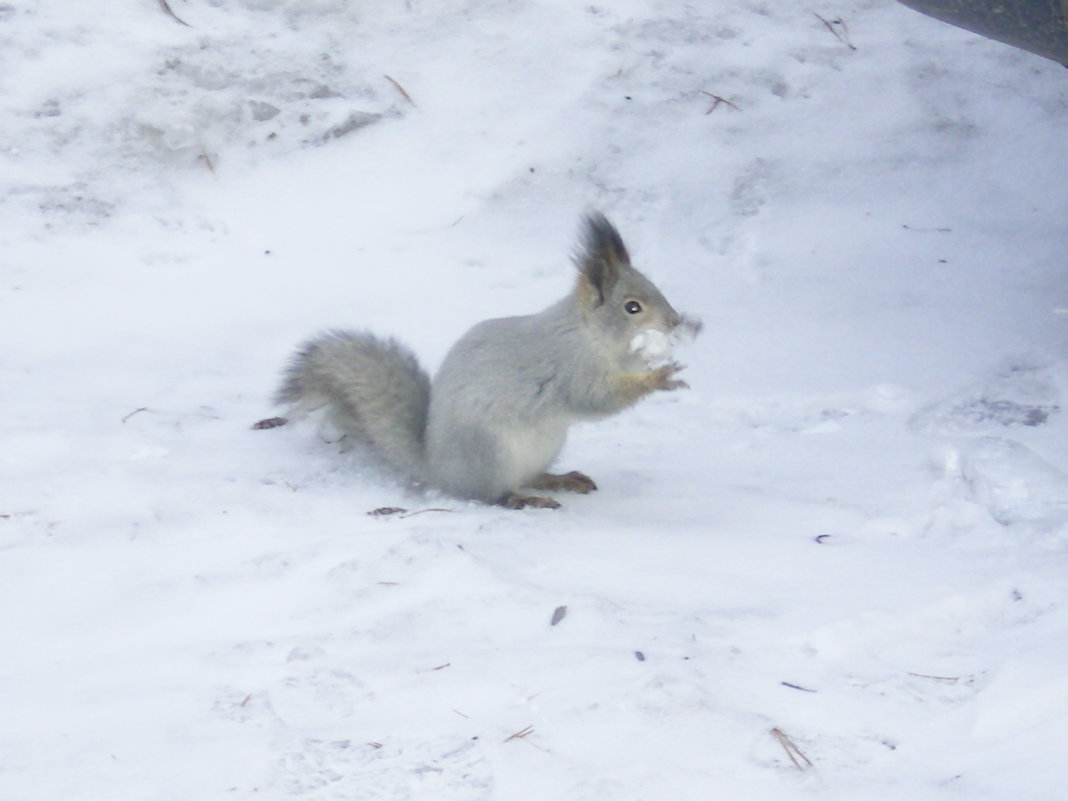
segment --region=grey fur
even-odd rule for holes
[[[420,479],[424,471],[424,435],[430,396],[429,377],[408,348],[392,339],[380,339],[369,333],[334,330],[305,343],[294,357],[275,396],[275,403],[289,405],[294,416],[300,417],[324,407],[328,421],[340,431],[366,446],[390,467],[404,476]]]
[[[451,348],[431,385],[411,352],[402,345],[364,333],[331,332],[306,344],[292,361],[276,399],[303,414],[323,406],[334,425],[368,445],[375,454],[408,479],[439,488],[458,497],[494,502],[547,500],[517,496],[520,489],[544,474],[560,452],[570,424],[614,414],[650,392],[686,386],[672,377],[680,368],[676,363],[655,368],[631,346],[636,334],[652,329],[668,334],[696,333],[698,325],[678,314],[650,281],[632,266],[619,234],[602,215],[587,217],[580,253],[575,257],[580,275],[571,294],[538,314],[487,320],[475,326]]]

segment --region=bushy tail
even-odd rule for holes
[[[283,382],[274,399],[277,403],[290,405],[293,415],[300,416],[324,407],[329,421],[341,431],[367,446],[381,460],[407,478],[418,480],[425,474],[424,442],[430,394],[430,379],[409,349],[391,339],[385,340],[363,332],[331,331],[307,342],[298,351],[284,374]]]

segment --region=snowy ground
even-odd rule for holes
[[[887,0],[826,3],[508,0],[346,2],[339,0],[170,0],[166,3],[0,2],[0,604],[0,798],[21,801],[92,799],[426,799],[430,801],[705,801],[709,798],[1036,801],[1065,798],[1064,720],[1068,714],[1068,424],[1068,264],[1068,72],[1058,65],[933,21]],[[318,438],[313,425],[253,432],[292,347],[325,326],[366,327],[405,338],[432,368],[459,334],[481,318],[536,310],[566,292],[579,215],[602,208],[621,228],[637,261],[706,331],[684,355],[691,388],[574,434],[560,466],[590,472],[602,490],[552,511],[513,512],[411,495]],[[384,505],[436,510],[385,519],[366,515]]]

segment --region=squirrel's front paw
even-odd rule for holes
[[[689,386],[685,381],[675,378],[675,375],[685,367],[677,362],[673,362],[655,369],[653,372],[654,380],[654,389],[665,391],[688,388]]]

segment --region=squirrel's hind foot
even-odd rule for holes
[[[555,509],[560,507],[560,503],[554,499],[548,497],[538,496],[531,496],[521,495],[517,493],[509,493],[500,500],[499,504],[509,509],[517,510],[529,507],[534,508]]]
[[[588,476],[578,471],[572,471],[565,474],[556,474],[544,473],[534,479],[529,486],[535,489],[549,491],[566,491],[581,494],[587,494],[598,489],[596,483]]]

